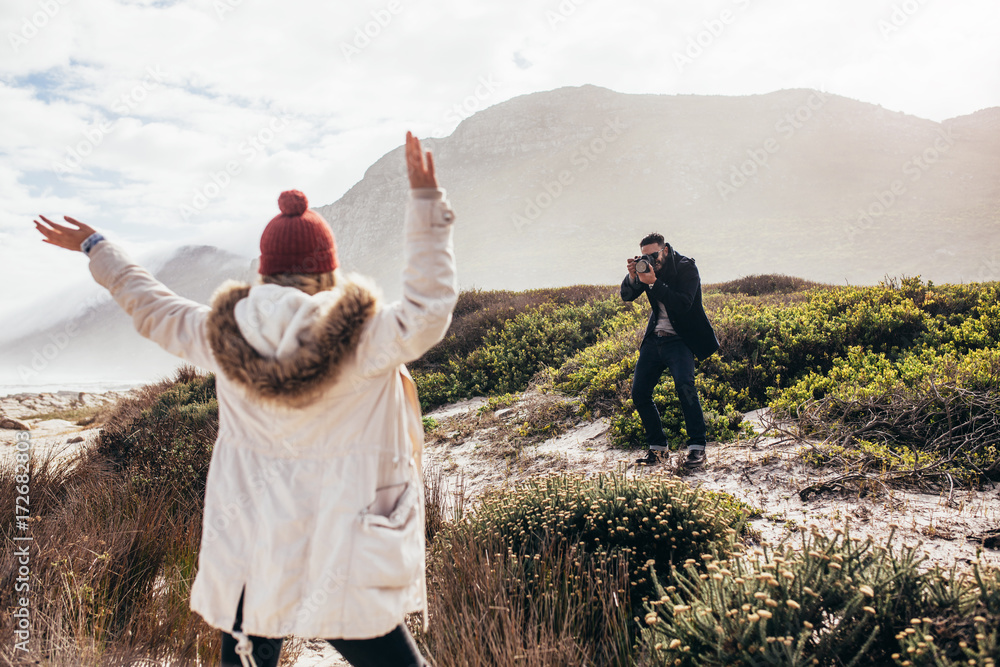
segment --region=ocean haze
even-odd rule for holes
[[[100,286],[95,284],[95,290],[83,299],[72,298],[56,299],[47,304],[52,324],[12,337],[5,336],[0,351],[0,387],[8,385],[9,391],[23,391],[26,385],[45,385],[48,389],[60,385],[85,385],[89,383],[116,383],[132,385],[172,375],[175,368],[184,362],[136,332],[131,320]],[[250,281],[253,276],[249,259],[212,246],[183,246],[152,268],[155,276],[177,294],[207,305],[216,288],[227,279]],[[66,295],[84,293],[82,288],[75,288]]]
[[[696,259],[704,282],[718,282],[756,273],[782,273],[828,283],[873,284],[884,278],[917,275],[940,283],[1000,280],[1000,107],[938,123],[821,91],[798,89],[744,97],[624,94],[589,85],[520,96],[471,115],[448,137],[423,142],[434,152],[440,180],[456,212],[455,247],[460,287],[516,290],[577,284],[617,284],[623,276],[625,259],[638,253],[638,242],[647,232],[660,231],[679,252]],[[0,336],[0,383],[128,382],[170,374],[181,361],[139,336],[124,313],[95,287],[68,294],[46,306],[21,336]],[[342,268],[374,276],[388,299],[399,298],[403,259],[402,232],[408,185],[401,146],[372,164],[360,181],[335,203],[315,207],[333,227]],[[251,280],[250,258],[208,246],[185,246],[161,263],[156,275],[178,293],[205,304],[224,279]],[[39,357],[46,345],[55,346],[68,329],[75,332],[51,360]],[[25,378],[17,368],[32,368],[33,359],[43,368]]]

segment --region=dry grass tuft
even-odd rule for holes
[[[7,544],[29,544],[29,590],[16,591],[21,563],[13,548],[0,555],[0,608],[14,610],[23,596],[29,600],[29,653],[0,653],[0,665],[43,664],[61,667],[132,665],[143,659],[157,664],[188,665],[216,660],[220,650],[218,632],[189,610],[189,590],[195,574],[201,531],[201,497],[190,494],[190,487],[151,483],[156,471],[150,451],[159,450],[170,456],[168,436],[177,431],[136,428],[165,393],[207,380],[189,369],[182,369],[176,377],[144,388],[109,410],[105,434],[147,449],[141,456],[123,445],[109,451],[108,440],[74,458],[37,457],[32,452],[19,469],[12,457],[0,463],[0,528]],[[28,487],[30,518],[24,526],[15,522],[15,505],[24,485]],[[14,638],[14,618],[6,613],[0,621],[0,634]],[[205,440],[209,451],[215,434],[210,430],[200,433]],[[15,537],[30,537],[31,541],[15,542]]]

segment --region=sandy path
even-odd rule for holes
[[[757,442],[743,441],[710,445],[706,470],[685,476],[686,482],[729,493],[761,510],[761,515],[749,523],[766,541],[775,542],[786,532],[814,524],[829,534],[850,520],[851,535],[883,542],[896,525],[895,544],[920,544],[930,563],[945,566],[970,564],[982,550],[982,560],[1000,566],[1000,550],[983,548],[974,538],[1000,526],[1000,484],[990,484],[979,490],[956,490],[949,504],[947,492],[942,495],[897,491],[877,496],[859,497],[844,493],[817,495],[803,503],[797,491],[832,474],[803,463],[797,453],[798,445],[782,444],[773,438]],[[581,423],[554,439],[526,447],[516,459],[496,459],[490,433],[498,429],[496,420],[484,420],[476,413],[486,402],[481,398],[429,412],[440,424],[425,447],[425,468],[439,468],[453,492],[460,487],[468,503],[490,488],[503,488],[540,473],[562,470],[592,474],[617,470],[631,463],[641,453],[610,448],[607,437],[608,420]],[[506,413],[496,412],[500,420],[520,421],[528,411],[560,398],[529,393]],[[668,466],[676,466],[682,455],[675,453]],[[448,433],[461,433],[463,437],[448,439]]]

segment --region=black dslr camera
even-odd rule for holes
[[[646,273],[654,270],[658,256],[658,253],[653,253],[636,257],[635,266],[636,273]]]

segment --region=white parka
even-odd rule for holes
[[[215,373],[219,410],[219,430],[208,473],[198,571],[191,592],[191,608],[215,628],[232,632],[239,597],[245,585],[242,632],[265,637],[371,638],[387,634],[411,611],[426,611],[423,486],[420,471],[423,431],[415,385],[403,364],[419,357],[445,335],[457,296],[452,234],[453,213],[441,189],[412,189],[405,221],[403,298],[398,302],[380,306],[373,288],[358,276],[341,276],[335,288],[312,296],[292,287],[228,283],[219,288],[210,307],[177,296],[126,255],[119,245],[104,240],[90,251],[90,272],[130,316],[140,333],[187,362]]]

